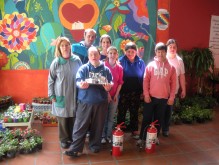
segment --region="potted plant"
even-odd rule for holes
[[[36,140],[34,136],[32,136],[29,140],[29,141],[31,145],[32,150],[33,152],[38,151],[37,144]]]
[[[179,112],[174,111],[171,118],[172,123],[178,125],[182,123],[181,119],[180,114]]]
[[[198,79],[197,92],[198,94],[202,94],[203,82],[204,77],[208,75],[205,74],[211,74],[211,70],[212,72],[214,69],[214,58],[212,52],[209,48],[193,48],[191,53],[192,53],[193,68],[194,68],[196,75]]]
[[[10,144],[6,144],[7,156],[9,158],[14,158],[16,155],[17,149],[17,145],[13,145],[9,143]]]
[[[1,147],[0,149],[0,161],[2,161],[4,157],[4,153],[5,152],[1,151]]]
[[[194,121],[194,113],[192,109],[192,107],[188,106],[186,106],[185,109],[184,108],[180,114],[180,117],[183,123],[190,124],[192,124]]]
[[[185,78],[192,78],[188,81],[191,81],[195,78],[194,77],[198,78],[197,81],[196,93],[198,94],[202,94],[203,93],[204,79],[208,77],[214,69],[214,58],[212,52],[209,48],[194,48],[190,50],[183,50],[179,51],[179,54],[182,58],[184,63],[186,75],[188,74],[189,76]],[[191,82],[190,85],[191,87]],[[191,88],[190,90],[192,90]]]
[[[37,136],[33,138],[35,138],[35,142],[38,144],[36,146],[38,150],[42,150],[43,138],[41,136]]]
[[[0,160],[1,160],[7,156],[6,149],[6,148],[5,144],[1,144],[0,147]]]
[[[15,129],[11,131],[13,132],[15,138],[17,138],[19,140],[23,137],[21,136],[23,131],[22,130],[21,128],[16,129],[18,128]],[[17,143],[19,143],[18,141]]]
[[[32,145],[29,141],[28,139],[25,139],[19,143],[19,147],[21,155],[22,154],[27,154],[32,152]]]

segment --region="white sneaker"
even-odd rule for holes
[[[106,143],[106,139],[104,138],[102,138],[101,143],[101,144],[105,144]]]
[[[107,140],[110,144],[112,141],[110,137],[107,137]]]
[[[89,138],[90,134],[90,132],[87,132],[86,137],[87,138]]]
[[[145,143],[146,142],[140,139],[138,141],[137,139],[136,146],[138,146],[139,148],[143,148]]]
[[[158,146],[160,143],[158,137],[157,137],[155,141],[155,142]]]

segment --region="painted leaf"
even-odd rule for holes
[[[118,27],[122,24],[122,20],[123,21],[121,16],[119,15],[118,15],[115,20],[114,22],[114,26],[113,27],[116,32],[118,32],[119,27],[118,29]],[[115,18],[115,17],[114,16],[114,18]]]
[[[129,12],[130,11],[128,7],[126,6],[120,6],[119,9],[120,11],[124,11]]]
[[[56,39],[57,37],[61,35],[61,28],[60,24],[56,23],[47,23],[43,25],[40,31],[40,36],[43,44],[46,50],[50,49],[51,47],[50,42],[51,44],[52,39]]]
[[[99,32],[100,36],[107,33],[106,32],[104,29],[103,29],[99,29]]]
[[[41,56],[46,50],[43,44],[40,36],[37,36],[37,41],[36,42],[32,42],[30,45],[30,48],[35,55],[37,56]]]
[[[105,11],[110,10],[116,7],[115,6],[114,4],[110,4],[106,7]]]
[[[116,46],[116,47],[118,50],[119,53],[121,51],[120,44],[121,43],[123,39],[122,38],[118,38],[113,41],[113,45]],[[120,53],[119,56],[121,55]]]
[[[123,4],[129,1],[130,0],[120,0],[120,3]]]

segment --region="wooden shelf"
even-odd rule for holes
[[[31,126],[33,119],[33,112],[31,112],[31,114],[30,118],[28,122],[24,122],[10,123],[4,123],[3,121],[2,126],[3,128],[8,127],[12,127],[27,126],[29,128],[31,128]]]

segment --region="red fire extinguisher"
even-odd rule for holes
[[[157,137],[157,130],[155,126],[157,124],[155,123],[159,121],[157,120],[151,123],[149,128],[147,129],[147,133],[146,142],[145,149],[146,153],[153,153],[155,150],[156,143]]]
[[[120,124],[119,124],[113,132],[112,147],[112,155],[115,156],[120,156],[122,154],[123,148],[124,132],[120,129],[125,127],[123,126],[124,122]]]

